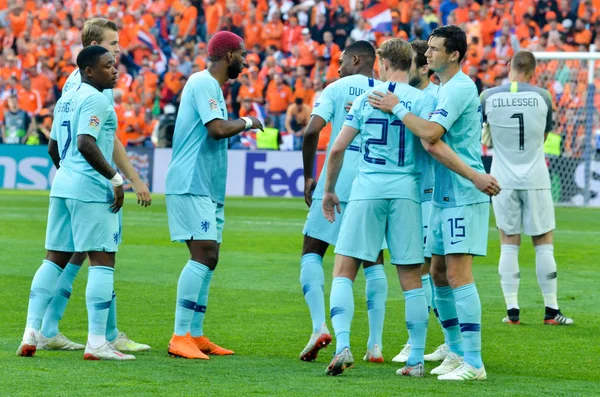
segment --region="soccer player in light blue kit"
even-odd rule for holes
[[[303,151],[305,186],[305,200],[310,209],[303,232],[304,238],[301,262],[300,280],[306,302],[309,308],[312,321],[312,334],[308,343],[300,355],[300,359],[306,361],[315,361],[319,350],[329,345],[332,338],[325,322],[324,283],[323,258],[329,246],[336,244],[341,222],[341,216],[333,223],[328,222],[323,215],[321,205],[326,177],[327,157],[317,184],[314,179],[314,166],[319,134],[328,122],[332,122],[332,132],[328,149],[330,149],[343,125],[347,114],[346,106],[366,91],[381,82],[373,79],[373,67],[376,55],[373,47],[368,41],[358,41],[346,47],[340,58],[339,80],[327,86],[317,101],[312,111],[312,115],[304,135]],[[364,262],[370,335],[367,345],[366,361],[375,362],[383,362],[382,350],[382,338],[387,292],[387,281],[383,266],[383,254],[375,262]],[[347,148],[344,157],[344,163],[337,186],[337,193],[341,201],[342,213],[350,196],[352,182],[356,175],[358,162],[360,158],[360,143],[358,139]]]
[[[394,113],[410,131],[426,142],[426,148],[441,164],[435,163],[435,184],[427,239],[432,251],[431,272],[435,287],[435,297],[438,313],[445,329],[450,351],[441,365],[432,371],[441,380],[485,380],[486,375],[481,356],[481,304],[472,273],[473,255],[486,255],[489,214],[489,195],[496,195],[501,190],[495,178],[485,173],[481,159],[481,108],[475,84],[460,69],[460,62],[466,53],[467,45],[465,32],[455,26],[444,26],[434,30],[429,38],[429,48],[426,54],[430,68],[437,73],[442,83],[438,93],[436,109],[430,120],[413,113],[393,95],[374,92],[370,97],[370,103],[374,106]]]
[[[335,191],[336,185],[344,159],[343,153],[360,133],[362,140],[362,155],[342,222],[336,249],[334,276],[330,299],[331,317],[336,337],[336,353],[326,371],[327,375],[338,375],[354,363],[350,349],[350,328],[354,310],[352,289],[360,261],[375,261],[385,236],[390,252],[390,262],[395,265],[406,300],[406,321],[412,345],[407,365],[396,373],[406,376],[420,377],[424,375],[424,352],[428,318],[427,303],[421,282],[421,266],[424,255],[422,244],[422,224],[419,192],[421,172],[419,168],[419,156],[425,152],[417,149],[422,144],[395,116],[374,108],[368,104],[368,92],[356,99],[341,131],[331,149],[327,172],[327,178],[322,205],[324,214],[332,223],[336,217],[335,210],[340,213],[340,200]],[[401,39],[389,39],[378,50],[381,77],[388,82],[379,85],[373,89],[388,91],[403,98],[404,103],[417,114],[426,117],[434,110],[434,98],[408,84],[408,74],[412,61],[412,49],[409,43]]]
[[[174,357],[182,357],[192,359],[208,359],[207,354],[230,355],[234,352],[211,342],[203,333],[203,322],[207,304],[210,282],[217,263],[224,222],[224,205],[227,171],[227,138],[249,129],[262,129],[261,122],[254,118],[244,118],[232,121],[227,121],[227,110],[221,86],[230,79],[236,79],[246,65],[246,50],[242,38],[230,32],[222,31],[212,37],[208,44],[208,55],[211,62],[207,70],[193,74],[187,82],[183,90],[173,138],[173,156],[166,175],[166,202],[171,240],[185,242],[192,256],[183,269],[178,282],[174,332],[169,344],[169,354]]]
[[[431,253],[427,246],[426,241],[430,211],[434,185],[434,160],[429,154],[425,154],[420,157],[421,161],[420,168],[422,172],[420,189],[423,232],[424,263],[422,267],[422,281],[423,287],[429,308],[433,308],[434,313],[439,322],[439,318],[433,297],[433,291],[430,273]],[[413,60],[409,74],[409,84],[414,87],[419,89],[426,93],[436,97],[439,87],[431,82],[430,78],[435,73],[429,68],[425,54],[428,48],[427,42],[423,40],[417,40],[410,42],[413,49]],[[433,353],[424,355],[425,361],[441,361],[447,356],[448,346],[444,343],[437,348]],[[410,338],[401,351],[392,361],[403,363],[407,361],[410,353]]]
[[[86,296],[89,332],[84,358],[88,360],[134,360],[134,356],[118,352],[106,339],[106,328],[113,291],[115,254],[117,250],[120,230],[117,213],[123,205],[123,179],[111,165],[117,122],[116,114],[112,104],[101,92],[116,85],[118,75],[113,55],[103,47],[91,46],[82,50],[76,59],[82,78],[82,86],[63,96],[56,104],[49,151],[54,161],[60,160],[60,164],[52,184],[45,246],[48,251],[32,282],[25,333],[16,355],[33,356],[36,352],[38,336],[43,316],[56,288],[57,281],[74,252],[87,252],[90,264]]]
[[[37,348],[43,350],[75,350],[84,349],[85,346],[71,341],[59,331],[59,323],[65,312],[72,290],[73,282],[88,254],[86,253],[75,252],[57,282],[56,292],[43,318],[41,331],[39,335]],[[96,18],[86,21],[81,33],[81,37],[83,46],[100,45],[112,53],[117,61],[120,54],[118,27],[114,22],[103,18]],[[137,197],[138,204],[146,207],[151,204],[151,196],[149,190],[132,165],[126,152],[120,140],[115,138],[114,145],[113,160],[119,169],[131,182]],[[150,346],[132,341],[124,332],[120,332],[117,327],[116,296],[114,292],[109,310],[109,317],[107,327],[107,339],[115,350],[133,352],[150,350]],[[80,69],[75,69],[70,75],[64,85],[62,91],[63,95],[80,87],[82,83]],[[112,89],[105,89],[102,93],[106,96],[110,103],[114,104]],[[120,225],[122,223],[122,210],[119,214]],[[120,245],[123,233],[119,232],[119,243]],[[57,169],[59,164],[55,162]]]

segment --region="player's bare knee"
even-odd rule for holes
[[[72,265],[82,266],[85,261],[87,258],[87,253],[83,252],[74,252],[69,261],[69,263],[74,264]]]
[[[422,287],[421,276],[421,267],[420,263],[415,265],[397,265],[397,271],[401,286],[404,291],[408,291]]]
[[[317,254],[323,257],[328,249],[329,244],[323,241],[313,238],[309,236],[305,235],[304,238],[302,251],[302,255],[311,254]]]
[[[48,250],[45,259],[52,262],[61,268],[64,269],[69,262],[69,260],[71,257],[72,253]]]
[[[553,244],[553,230],[538,236],[532,236],[532,241],[534,246],[549,244]]]
[[[501,244],[504,245],[519,245],[520,247],[521,241],[521,236],[520,234],[510,235],[506,234],[503,230],[499,229],[500,235]]]
[[[89,266],[102,266],[107,267],[114,268],[115,264],[115,252],[107,252],[96,251],[92,252],[88,252],[89,260]]]

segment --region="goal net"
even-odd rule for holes
[[[600,101],[600,53],[592,52],[535,52],[535,56],[538,64],[534,78],[533,84],[546,89],[551,93],[553,100],[554,131],[548,136],[545,146],[546,159],[549,166],[553,199],[558,204],[600,206],[600,121],[599,117]]]

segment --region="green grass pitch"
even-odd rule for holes
[[[374,396],[407,395],[546,395],[582,396],[597,395],[600,376],[600,291],[598,284],[598,251],[600,247],[600,209],[557,208],[556,255],[559,279],[559,300],[562,310],[577,322],[571,327],[543,326],[543,301],[536,281],[533,249],[529,241],[524,241],[520,256],[521,280],[520,298],[522,326],[508,326],[501,323],[505,310],[496,268],[499,254],[498,233],[490,226],[488,256],[475,260],[474,271],[483,307],[483,356],[489,380],[471,383],[441,383],[431,374],[422,379],[406,379],[394,374],[399,366],[391,361],[407,338],[402,295],[393,266],[385,265],[390,287],[385,324],[383,353],[388,362],[382,365],[362,363],[368,332],[362,270],[354,285],[356,309],[351,338],[356,367],[333,379],[323,374],[334,347],[322,351],[316,363],[299,362],[298,355],[310,336],[311,328],[299,281],[299,263],[302,240],[301,232],[307,210],[301,199],[227,199],[225,231],[218,268],[213,279],[204,332],[216,342],[237,352],[234,357],[215,357],[206,362],[169,358],[166,349],[172,332],[177,280],[188,256],[185,245],[169,242],[164,196],[155,196],[151,209],[136,208],[133,196],[126,197],[124,221],[124,241],[117,256],[116,285],[119,327],[135,340],[152,345],[152,352],[137,354],[136,362],[83,362],[82,352],[38,352],[33,359],[15,356],[24,329],[31,278],[43,259],[48,192],[0,191],[0,396],[12,396],[203,395],[299,395],[303,396],[362,395]],[[87,320],[84,301],[87,270],[82,270],[75,282],[72,296],[60,330],[76,342],[86,341]],[[428,352],[442,342],[442,334],[432,314],[428,334]],[[326,303],[329,294],[333,256],[330,251],[324,262],[326,277]]]

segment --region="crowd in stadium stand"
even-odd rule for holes
[[[3,143],[43,144],[48,141],[53,107],[69,74],[76,68],[75,59],[82,47],[80,33],[86,18],[104,17],[115,21],[120,29],[119,82],[113,94],[119,122],[117,136],[127,146],[169,146],[182,89],[189,75],[207,67],[206,42],[218,30],[229,30],[245,38],[249,68],[235,81],[231,81],[224,87],[231,118],[252,114],[280,132],[282,149],[301,149],[303,127],[307,124],[311,107],[325,86],[338,78],[338,59],[345,46],[356,40],[369,40],[376,46],[392,36],[409,40],[426,39],[431,30],[440,25],[457,24],[467,32],[469,45],[463,69],[475,82],[479,90],[507,82],[507,63],[516,50],[549,51],[587,51],[591,43],[600,48],[600,0],[527,0],[513,1],[491,0],[388,0],[383,3],[391,10],[392,28],[390,32],[374,31],[367,17],[375,3],[368,0],[175,0],[86,0],[0,0],[0,39],[3,45],[0,60],[0,113]],[[578,61],[545,63],[536,75],[536,83],[550,90],[554,98],[557,127],[565,141],[564,150],[575,156],[580,149],[584,123],[573,123],[583,116],[588,69]],[[256,147],[256,135],[250,131],[230,140],[230,148],[251,149]],[[15,133],[13,122],[8,129],[7,116],[21,119],[25,126]],[[325,130],[319,148],[325,148],[329,136]],[[594,106],[600,108],[600,95],[595,95]]]

